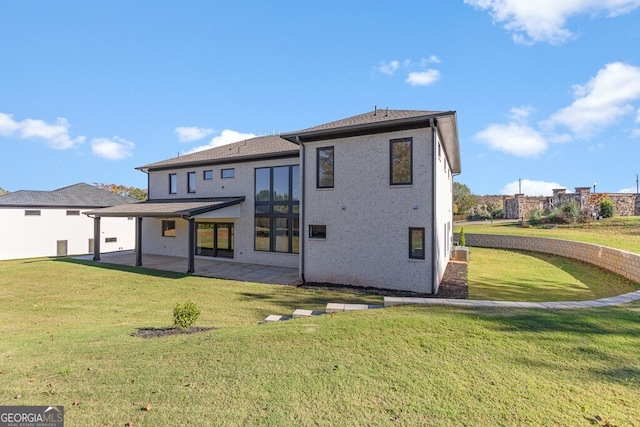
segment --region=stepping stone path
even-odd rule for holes
[[[349,311],[383,308],[383,305],[354,304],[338,303],[328,303],[324,312],[322,311],[303,309],[296,309],[291,316],[281,315],[270,315],[266,317],[263,323],[269,323],[288,320],[322,315],[326,313],[346,312]]]

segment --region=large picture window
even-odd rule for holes
[[[299,253],[299,175],[300,171],[298,165],[259,168],[255,168],[255,251],[262,251],[292,253]]]
[[[390,185],[407,185],[412,184],[413,177],[412,168],[412,138],[406,138],[402,139],[390,140]]]
[[[334,147],[317,148],[317,163],[316,167],[317,171],[317,188],[334,188]]]

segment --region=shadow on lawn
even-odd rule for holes
[[[519,332],[544,333],[548,332],[561,333],[582,337],[606,335],[620,335],[637,338],[640,342],[640,315],[635,311],[627,309],[623,307],[591,308],[568,310],[531,310],[521,311],[517,309],[507,311],[503,309],[499,312],[491,311],[482,316],[482,320],[491,323],[491,329],[508,332]],[[477,317],[477,310],[475,314],[469,312],[469,316]],[[639,302],[629,303],[638,307]]]
[[[172,279],[179,279],[191,276],[187,274],[161,270],[156,270],[143,267],[128,266],[119,264],[112,264],[68,257],[58,257],[50,259],[59,262],[63,262],[99,268],[108,270],[134,273],[157,277]]]

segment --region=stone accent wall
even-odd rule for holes
[[[636,282],[640,284],[640,254],[625,251],[594,244],[551,238],[505,235],[474,234],[468,233],[465,237],[467,246],[524,250],[557,255],[593,264],[600,267],[618,274]],[[459,233],[454,233],[454,241],[459,241]],[[471,252],[471,260],[474,257]]]
[[[574,193],[567,193],[565,189],[554,189],[552,197],[531,197],[520,194],[516,194],[513,196],[503,196],[503,208],[504,218],[511,219],[527,219],[532,211],[537,210],[541,210],[547,213],[553,209],[573,200],[577,203],[581,210],[586,210],[594,214],[598,214],[600,202],[605,199],[609,199],[614,203],[616,216],[640,216],[640,195],[628,193],[591,193],[591,187],[576,187]]]

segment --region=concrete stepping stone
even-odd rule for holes
[[[282,321],[290,320],[291,318],[291,316],[281,315],[270,315],[265,318],[264,322],[267,323]]]
[[[383,308],[383,305],[361,304],[357,304],[335,303],[328,303],[325,309],[325,313],[330,313],[350,311]]]
[[[300,309],[296,309],[293,313],[293,319],[301,318],[306,317],[310,317],[324,314],[323,312],[314,310]]]

